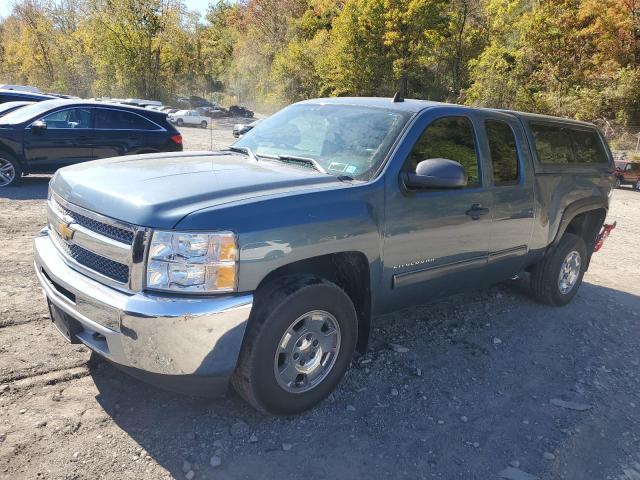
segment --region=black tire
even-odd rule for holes
[[[275,415],[294,415],[309,409],[319,403],[331,393],[343,377],[354,354],[357,337],[357,316],[352,302],[345,292],[335,284],[314,276],[307,275],[287,277],[277,280],[262,288],[256,295],[255,310],[249,323],[240,355],[238,365],[232,379],[232,383],[236,391],[249,403],[259,411]],[[305,314],[315,310],[323,310],[333,315],[340,328],[341,338],[340,345],[333,366],[319,383],[306,392],[289,392],[278,383],[274,366],[277,349],[283,336],[294,321]]]
[[[206,129],[208,125],[206,121],[202,121],[200,125],[201,125],[201,128]]]
[[[13,169],[13,175],[10,181],[6,184],[4,178],[0,178],[0,188],[7,187],[17,186],[20,182],[23,174],[21,166],[19,162],[13,156],[9,154],[4,152],[0,152],[0,168],[6,167],[10,165]]]
[[[614,187],[615,188],[617,189],[622,187],[621,186],[622,182],[620,177],[616,177]]]
[[[533,268],[531,272],[531,290],[533,295],[539,302],[554,306],[563,306],[569,303],[577,293],[583,278],[588,259],[586,246],[584,240],[580,236],[569,233],[565,233],[557,246],[547,253],[543,259],[537,264]],[[565,260],[571,252],[577,252],[580,257],[580,267],[577,279],[570,290],[566,292],[562,292],[559,284],[560,272]]]
[[[183,120],[179,118],[180,119],[177,119],[176,123],[178,126],[182,126],[184,122],[183,121]]]

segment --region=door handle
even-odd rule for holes
[[[482,207],[481,204],[476,203],[472,205],[470,209],[466,211],[466,215],[470,216],[473,220],[477,220],[482,216],[489,213],[490,209],[488,208]]]

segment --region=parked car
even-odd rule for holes
[[[128,105],[132,105],[141,107],[154,106],[162,106],[162,102],[156,100],[152,100],[132,98],[124,99],[119,101],[122,103]]]
[[[15,101],[13,102],[6,102],[0,104],[0,116],[5,115],[13,111],[28,105],[35,103],[31,101]]]
[[[25,173],[52,173],[62,167],[100,158],[134,154],[176,151],[182,150],[182,137],[174,127],[167,122],[165,114],[140,108],[99,102],[58,99],[45,101],[26,106],[0,117],[0,187],[16,185]]]
[[[46,100],[56,99],[57,97],[50,95],[16,90],[0,89],[0,104],[8,102],[21,101],[25,101],[38,102]]]
[[[198,96],[193,95],[188,98],[188,103],[191,107],[195,109],[201,107],[210,107],[214,108],[218,105],[215,103]]]
[[[414,100],[358,98],[330,98],[297,103],[264,120],[227,150],[213,153],[170,153],[149,158],[111,159],[60,169],[50,183],[49,224],[35,239],[35,268],[56,326],[69,341],[82,344],[132,374],[167,388],[204,395],[223,394],[230,383],[254,408],[285,416],[311,408],[331,393],[345,373],[356,351],[365,352],[369,336],[381,314],[463,290],[505,281],[519,274],[529,275],[533,296],[544,304],[567,305],[576,295],[603,226],[614,181],[612,156],[602,134],[591,124],[543,116]]]
[[[173,123],[179,126],[185,125],[194,126],[199,126],[202,128],[207,128],[208,124],[208,117],[201,115],[195,110],[179,110],[179,111],[172,113],[168,115],[168,120]]]
[[[255,121],[248,124],[235,124],[233,128],[233,136],[237,138],[241,137],[247,133],[257,125],[260,121],[261,120],[255,120]]]
[[[640,163],[626,160],[616,160],[615,163],[616,168],[615,172],[616,180],[616,189],[623,185],[632,185],[636,190],[640,190]]]
[[[253,118],[254,114],[254,112],[244,107],[236,105],[232,105],[234,106],[229,107],[228,112],[233,116],[239,116],[247,118]]]
[[[216,106],[217,107],[200,107],[195,110],[201,115],[210,118],[218,118],[224,116],[224,109],[221,108]]]

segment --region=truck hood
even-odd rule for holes
[[[71,203],[116,219],[136,225],[159,228],[172,228],[185,216],[197,210],[236,201],[306,189],[332,188],[340,183],[335,177],[323,174],[312,169],[268,160],[256,162],[243,155],[230,152],[191,152],[118,157],[88,162],[60,169],[51,181],[51,190]]]

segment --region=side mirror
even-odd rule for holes
[[[31,128],[34,132],[34,133],[46,130],[47,128],[47,123],[42,120],[37,120],[31,124]]]
[[[467,176],[462,165],[458,162],[452,160],[441,158],[423,160],[417,165],[415,173],[410,172],[405,174],[404,182],[407,187],[411,189],[420,189],[431,188],[435,189],[458,188],[464,188],[467,184]]]

